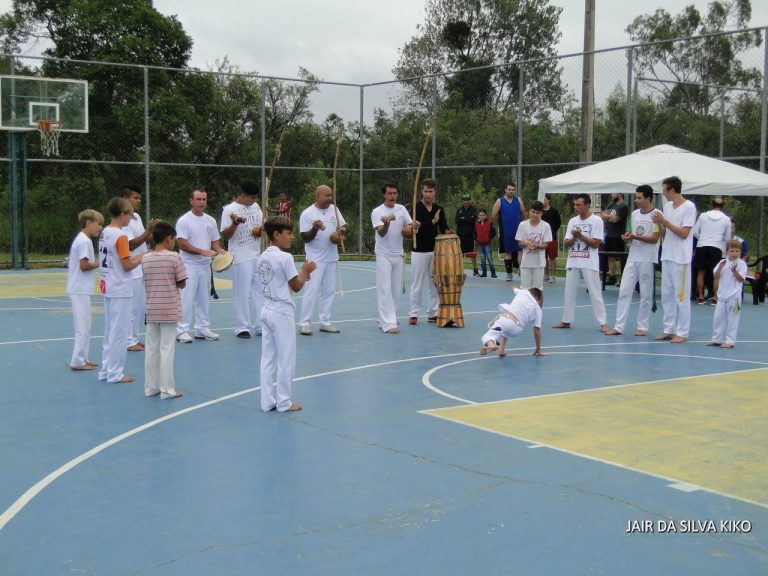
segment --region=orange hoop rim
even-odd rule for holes
[[[42,132],[51,132],[60,129],[62,122],[58,120],[53,120],[43,119],[38,121],[38,130]]]

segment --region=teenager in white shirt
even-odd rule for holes
[[[544,273],[546,266],[546,251],[553,238],[549,224],[541,219],[544,209],[543,203],[537,200],[531,204],[529,211],[529,219],[520,223],[515,238],[519,243],[522,256],[520,264],[521,288],[526,290],[534,287],[543,290],[544,282]]]
[[[673,176],[665,179],[662,184],[662,192],[667,201],[662,212],[655,211],[652,216],[654,222],[661,227],[663,237],[661,260],[662,271],[661,290],[661,299],[663,310],[663,333],[657,336],[654,340],[681,343],[688,340],[690,327],[690,287],[693,238],[692,229],[696,221],[696,209],[694,204],[682,195],[682,183],[678,177]]]

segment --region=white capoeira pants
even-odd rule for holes
[[[146,304],[145,299],[145,290],[143,276],[141,277],[132,279],[133,290],[132,303],[131,330],[129,337],[128,347],[140,342],[139,334],[143,325],[145,324],[145,308]]]
[[[112,383],[117,382],[123,378],[130,330],[132,303],[132,297],[104,297],[104,318],[105,323],[101,364],[98,379]]]
[[[379,327],[384,331],[397,327],[396,311],[402,287],[404,265],[402,256],[384,255],[376,254],[376,269],[377,297],[379,317]]]
[[[176,395],[174,376],[174,368],[176,324],[172,322],[148,322],[147,327],[145,353],[145,382],[144,386],[145,396],[153,396],[159,392],[161,399],[171,398]]]
[[[420,311],[423,298],[423,290],[425,283],[427,287],[427,317],[436,317],[438,313],[439,300],[437,288],[432,280],[432,268],[434,257],[434,252],[411,252],[411,259],[410,311],[409,316],[414,317],[418,317]]]
[[[712,341],[720,344],[725,343],[733,345],[736,343],[741,307],[741,295],[739,294],[726,301],[718,299],[713,319],[713,332]]]
[[[69,296],[71,303],[74,328],[74,343],[70,366],[77,367],[82,367],[88,362],[90,345],[90,335],[92,322],[91,315],[91,306],[90,295],[86,294],[70,294]]]
[[[499,344],[499,337],[502,335],[508,339],[518,336],[523,332],[523,327],[511,318],[504,316],[500,316],[495,319],[493,324],[489,330],[483,335],[481,342],[483,346],[489,341],[491,340],[498,344]]]
[[[335,297],[337,262],[316,262],[317,268],[311,274],[310,280],[305,284],[301,310],[301,316],[299,324],[303,326],[309,326],[315,306],[319,297],[319,322],[321,326],[330,325],[332,305]]]
[[[652,296],[654,277],[654,262],[628,262],[622,270],[621,283],[617,304],[616,321],[614,327],[619,333],[624,333],[634,292],[635,286],[639,281],[640,287],[640,300],[637,317],[637,329],[647,333],[649,329],[649,323],[652,305]]]
[[[261,314],[262,330],[262,345],[260,371],[261,408],[264,412],[274,409],[280,412],[288,410],[292,404],[291,397],[292,381],[295,373],[296,343],[295,319],[293,314],[288,315],[277,312],[264,307]]]
[[[575,307],[577,294],[579,286],[579,277],[583,278],[585,284],[588,290],[593,311],[596,320],[600,326],[606,325],[607,321],[606,311],[602,295],[602,288],[598,271],[590,269],[578,268],[568,268],[566,274],[566,278],[564,294],[564,304],[562,322],[567,323],[573,323],[575,316]]]
[[[689,337],[691,311],[690,296],[690,264],[681,264],[663,260],[662,266],[661,299],[663,310],[663,332],[685,338]]]
[[[544,284],[544,275],[545,267],[538,268],[520,267],[520,271],[521,289],[529,289],[534,287],[543,290]]]
[[[235,263],[232,268],[232,288],[235,319],[235,333],[247,332],[254,334],[261,331],[261,311],[264,299],[261,283],[258,274],[260,258],[254,258],[243,262]],[[251,306],[249,300],[249,294],[253,303],[254,315],[251,314]]]
[[[186,270],[188,275],[185,288],[181,289],[182,321],[177,324],[177,335],[190,331],[193,322],[198,333],[210,328],[209,311],[210,278],[211,272],[210,267],[197,268],[187,267]]]

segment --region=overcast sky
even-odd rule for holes
[[[324,80],[357,83],[391,80],[399,49],[416,33],[416,25],[424,20],[423,0],[387,0],[380,2],[365,0],[329,0],[322,2],[307,0],[282,0],[278,2],[227,0],[204,2],[185,0],[154,0],[155,9],[166,15],[177,15],[186,31],[194,40],[191,65],[203,69],[209,69],[216,60],[226,56],[244,72],[255,72],[265,75],[296,77],[300,65]],[[640,0],[635,2],[597,0],[596,19],[596,49],[630,44],[624,29],[637,15],[650,13],[662,6],[675,15],[686,5],[694,4],[704,13],[709,0]],[[562,39],[557,51],[561,54],[580,52],[583,45],[584,0],[552,0],[551,4],[563,8],[560,19]],[[768,25],[768,0],[753,0],[752,26]],[[12,4],[10,0],[0,0],[0,12],[7,12]]]

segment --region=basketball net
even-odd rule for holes
[[[62,122],[54,120],[38,120],[38,132],[40,133],[41,141],[41,151],[46,157],[55,156],[59,156],[59,150],[58,145]]]

